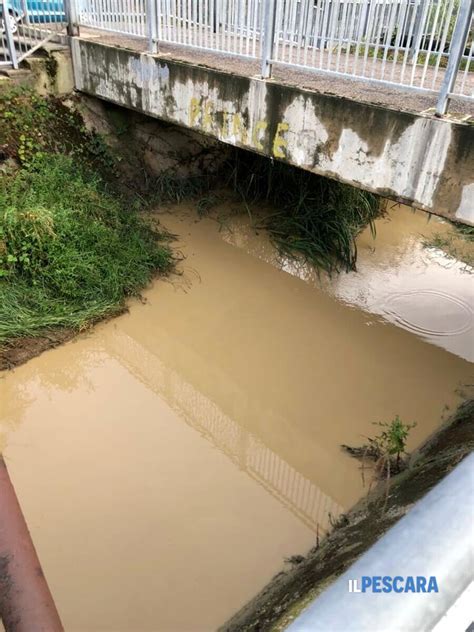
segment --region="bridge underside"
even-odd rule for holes
[[[164,120],[214,137],[226,143],[263,154],[324,176],[330,177],[454,220],[474,225],[474,126],[467,120],[437,119],[429,112],[417,113],[371,104],[365,99],[357,100],[279,82],[198,65],[188,61],[172,59],[167,55],[155,56],[136,50],[109,45],[81,37],[72,39],[75,85],[78,90]]]

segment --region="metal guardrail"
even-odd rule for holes
[[[312,0],[290,3],[283,0],[275,0],[275,45],[271,61],[299,67],[315,68],[324,71],[413,88],[437,91],[441,87],[447,62],[451,57],[456,40],[454,30],[459,17],[463,20],[463,33],[468,18],[470,23],[472,4],[469,0],[458,3],[453,0],[374,0],[370,1],[346,0]],[[468,35],[466,30],[462,46],[456,52],[465,58],[463,66],[473,65],[472,50],[464,51]],[[463,94],[466,86],[461,81],[458,86],[452,86],[452,92]],[[465,11],[470,7],[469,17]]]
[[[0,0],[0,67],[7,66],[18,68],[20,62],[46,43],[57,36],[65,33],[68,20],[64,0]]]
[[[269,77],[274,63],[379,84],[438,94],[438,114],[445,114],[450,96],[474,100],[474,55],[473,0],[71,0],[75,5],[77,24],[122,34],[148,38],[148,51],[156,53],[161,43],[218,52],[260,61],[263,77]]]
[[[366,630],[375,630],[387,632],[420,632],[431,631],[441,618],[458,599],[474,579],[474,541],[472,537],[474,496],[474,453],[466,458],[444,479],[423,498],[386,534],[345,573],[304,611],[288,628],[288,632],[360,632]],[[384,577],[432,576],[436,578],[438,592],[350,591],[351,582],[358,580],[360,589],[361,578]]]
[[[63,32],[69,18],[71,34],[79,25],[134,37],[147,38],[149,52],[156,53],[161,43],[227,54],[260,61],[263,77],[269,77],[274,64],[396,87],[439,95],[437,113],[445,114],[451,96],[474,100],[474,57],[473,0],[0,0],[0,65],[18,66],[19,62],[59,32]]]

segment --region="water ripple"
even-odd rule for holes
[[[432,336],[452,336],[464,334],[472,328],[474,311],[471,306],[460,298],[441,291],[427,289],[407,291],[393,294],[387,298],[383,306],[383,312],[401,326],[418,334]]]

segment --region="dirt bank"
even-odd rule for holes
[[[219,629],[226,632],[258,632],[283,630],[311,600],[321,592],[350,566],[396,522],[407,513],[412,506],[474,449],[474,399],[464,403],[445,425],[412,456],[408,469],[392,480],[385,512],[385,484],[382,484],[339,521],[334,530],[319,547],[315,548],[303,560],[297,559],[290,569],[281,572],[250,602]]]
[[[41,336],[30,336],[14,339],[0,347],[0,371],[11,369],[22,364],[32,358],[40,354],[47,349],[53,348],[69,340],[78,333],[72,329],[56,328]]]

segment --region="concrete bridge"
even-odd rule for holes
[[[472,45],[463,70],[457,73],[464,49],[460,51],[454,68],[451,63],[455,45],[454,38],[446,70],[442,72],[440,63],[431,66],[422,55],[412,63],[410,86],[403,79],[409,65],[404,58],[395,56],[389,68],[386,54],[374,58],[371,72],[357,73],[357,63],[363,61],[351,47],[314,45],[313,56],[322,50],[333,60],[326,60],[321,68],[309,67],[309,63],[279,63],[286,53],[277,36],[271,36],[270,54],[264,35],[258,36],[248,27],[244,37],[242,23],[232,36],[223,28],[225,51],[215,25],[207,30],[180,19],[182,31],[166,29],[163,20],[149,22],[150,6],[146,16],[139,14],[131,27],[129,14],[126,28],[118,23],[100,25],[93,15],[83,15],[74,24],[75,36],[71,38],[75,85],[78,90],[177,125],[189,128],[228,143],[364,189],[464,223],[474,224],[474,73],[470,72],[472,65]],[[443,90],[451,105],[451,115],[443,115],[439,105]],[[309,43],[300,43],[300,60],[310,56]],[[455,25],[462,45],[468,35],[460,33],[460,16]],[[273,66],[272,76],[267,78],[269,65]],[[449,88],[450,71],[455,71]]]

